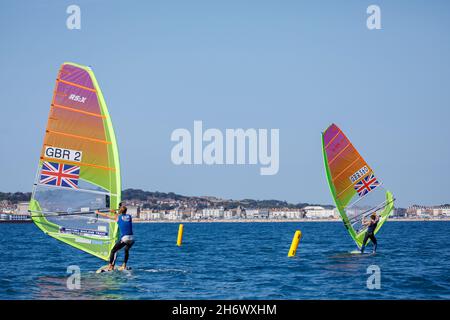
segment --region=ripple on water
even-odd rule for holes
[[[1,233],[13,241],[5,243],[5,254],[0,256],[0,265],[8,265],[7,269],[0,270],[0,299],[368,299],[450,299],[450,250],[442,244],[447,242],[450,223],[446,222],[428,223],[424,222],[406,223],[386,223],[379,236],[379,252],[375,255],[352,255],[348,253],[355,248],[341,224],[333,223],[236,223],[198,224],[186,223],[183,247],[177,247],[174,242],[178,226],[174,224],[136,224],[135,231],[138,241],[132,251],[130,261],[132,271],[97,274],[93,272],[103,263],[95,258],[67,246],[46,236],[32,224],[0,225]],[[371,265],[378,265],[381,271],[381,290],[367,290],[367,268]],[[81,270],[81,289],[69,290],[67,286],[68,265],[78,265]],[[293,233],[301,228],[303,236],[295,258],[286,258]]]

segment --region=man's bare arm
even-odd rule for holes
[[[364,216],[362,220],[362,225],[366,226],[370,224],[370,219],[368,222]]]
[[[117,220],[117,214],[115,210],[111,210],[109,211],[114,214],[112,216],[109,214],[104,213],[99,211],[96,211],[96,215],[97,214],[112,220]]]

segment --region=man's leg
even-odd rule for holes
[[[115,263],[117,255],[117,252],[125,246],[125,243],[124,243],[119,240],[115,245],[111,251],[109,262],[110,263],[110,267],[113,267]]]
[[[373,243],[373,251],[375,254],[377,247],[377,239],[376,239],[374,234],[372,233],[370,237],[370,238]]]
[[[129,255],[129,251],[133,245],[134,243],[134,241],[131,241],[127,242],[124,251],[125,249],[124,265],[125,268],[128,261]]]
[[[367,242],[369,238],[369,234],[370,233],[366,232],[363,242],[361,249],[361,253],[364,253],[365,247]]]

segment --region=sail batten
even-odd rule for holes
[[[377,212],[381,217],[375,232],[377,232],[385,222],[392,211],[394,206],[394,201],[392,193],[384,189],[382,182],[378,179],[373,170],[364,159],[345,135],[340,128],[333,124],[331,124],[322,135],[323,158],[326,175],[332,197],[339,212],[346,228],[358,247],[361,247],[365,232],[367,227],[362,224],[362,219],[370,216],[373,212]]]
[[[103,115],[89,112],[85,111],[84,111],[77,109],[71,107],[54,104],[50,105],[54,108],[59,108],[67,110],[74,112],[80,113],[85,115],[90,116],[101,118],[107,118]]]
[[[112,168],[98,165],[90,163],[86,163],[82,162],[76,163],[69,161],[64,160],[60,160],[60,162],[68,164],[76,164],[80,166],[88,166],[97,168],[105,170],[109,170],[114,171],[116,170],[116,168]],[[42,157],[41,160],[45,160],[48,161],[53,160],[50,158]]]
[[[38,165],[29,211],[34,222],[44,233],[74,247],[104,260],[108,259],[110,251],[117,239],[117,224],[112,220],[98,217],[97,211],[103,212],[117,208],[121,195],[120,167],[116,140],[109,113],[100,88],[92,70],[88,67],[72,63],[64,63],[59,70],[50,107],[43,145]]]

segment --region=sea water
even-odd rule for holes
[[[130,271],[98,274],[94,273],[104,262],[45,235],[34,224],[0,224],[1,243],[0,266],[0,299],[450,299],[450,250],[448,246],[450,222],[398,222],[388,221],[378,234],[378,252],[374,255],[356,255],[348,253],[356,248],[341,222],[257,223],[185,223],[183,243],[181,247],[176,246],[178,223],[151,223],[134,225],[136,242],[130,253]],[[301,230],[303,235],[295,258],[287,257],[292,238],[296,230]],[[79,269],[79,289],[69,285],[71,275],[69,265]],[[373,270],[379,270],[377,286],[373,286]],[[123,257],[122,251],[118,258],[120,264]]]

